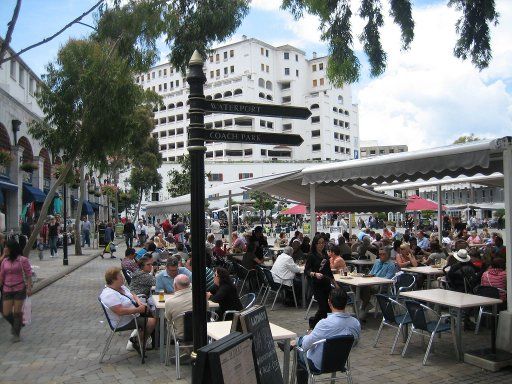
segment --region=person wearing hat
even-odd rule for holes
[[[465,249],[461,249],[451,254],[457,261],[450,268],[447,275],[448,281],[452,289],[459,292],[471,293],[473,289],[478,283],[479,279],[476,268],[471,262],[470,256]]]

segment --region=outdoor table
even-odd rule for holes
[[[389,285],[395,282],[391,279],[376,277],[348,276],[342,276],[339,274],[335,274],[334,278],[337,282],[355,287],[355,297],[354,308],[356,316],[359,320],[359,312],[358,308],[360,300],[360,291],[361,287],[367,286],[380,285]]]
[[[463,361],[462,338],[461,325],[463,309],[484,306],[492,306],[493,315],[496,319],[497,311],[497,305],[503,302],[502,300],[458,292],[441,289],[431,289],[427,290],[402,292],[400,297],[405,297],[417,300],[435,304],[456,309],[456,319],[451,317],[452,332],[456,334],[456,348],[459,361]],[[492,351],[496,352],[495,337],[495,323],[493,320],[491,330],[491,339]]]
[[[401,271],[414,273],[423,274],[427,276],[427,289],[431,289],[431,280],[432,276],[441,275],[445,274],[444,273],[442,268],[440,268],[429,266],[419,266],[417,267],[411,267],[401,268]]]
[[[358,273],[359,272],[361,268],[367,266],[365,267],[373,266],[375,263],[375,261],[369,260],[346,260],[345,262],[346,264],[355,265]]]
[[[159,295],[155,293],[152,297],[156,307],[158,315],[159,321],[159,328],[158,332],[159,336],[158,335],[159,341],[159,350],[160,362],[164,364],[165,354],[165,320],[166,322],[165,315],[165,302],[159,302]],[[215,309],[219,307],[219,304],[208,300],[208,309]],[[167,299],[174,294],[165,294],[165,299]]]
[[[292,371],[292,379],[290,382],[290,341],[297,339],[297,334],[273,323],[269,323],[273,340],[276,341],[284,340],[283,375],[284,384],[290,383],[294,384],[295,372]],[[219,322],[211,322],[207,323],[207,336],[214,340],[217,340],[228,335],[231,331],[231,327],[232,321],[223,321]]]
[[[271,246],[267,248],[269,249],[268,250],[272,251],[275,257],[278,253],[284,249],[284,247],[279,247]]]

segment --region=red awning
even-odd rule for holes
[[[437,211],[438,207],[438,203],[431,200],[426,199],[419,197],[421,196],[414,195],[409,197],[408,198],[408,202],[406,207],[406,211],[426,211],[428,210]],[[443,205],[442,208],[444,210],[446,209]]]

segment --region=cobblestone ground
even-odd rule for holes
[[[182,380],[176,381],[174,365],[166,367],[158,363],[158,351],[149,351],[147,363],[141,366],[137,353],[125,351],[128,334],[116,335],[102,365],[98,363],[99,356],[109,333],[97,297],[103,286],[103,272],[108,266],[119,265],[119,260],[102,259],[98,257],[33,296],[33,323],[22,330],[22,343],[11,344],[9,330],[5,321],[0,320],[0,383],[142,383],[155,383],[190,382],[190,365],[182,366]],[[473,366],[455,362],[452,340],[450,336],[435,340],[435,350],[425,368],[421,364],[423,351],[419,337],[414,337],[406,358],[402,358],[399,354],[389,355],[392,338],[392,329],[385,330],[377,348],[371,347],[379,324],[378,319],[370,318],[364,327],[361,340],[351,357],[353,377],[355,383],[487,383],[512,383],[512,368],[496,373],[489,373]],[[269,313],[271,321],[301,334],[306,330],[307,326],[303,311],[276,305],[276,309]],[[489,344],[489,334],[485,329],[479,337],[465,331],[463,337],[466,347]],[[124,248],[119,247],[118,255],[124,254]],[[283,353],[277,352],[281,359]],[[401,350],[402,344],[396,350]]]

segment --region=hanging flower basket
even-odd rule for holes
[[[116,185],[112,184],[102,184],[101,187],[101,191],[103,195],[106,195],[111,198],[114,199],[118,190],[118,188]]]
[[[69,186],[73,189],[77,189],[79,188],[79,184],[75,183],[73,183]]]
[[[89,194],[94,194],[95,193],[95,189],[93,188],[89,188],[88,191]]]
[[[38,169],[38,165],[34,164],[36,163],[29,162],[25,162],[20,165],[20,169],[23,171],[30,173]]]
[[[6,150],[0,150],[0,165],[7,166],[9,165],[12,160],[12,155],[10,151]]]
[[[95,193],[94,191],[94,196],[99,197],[103,196],[102,195],[101,192],[97,191]]]

